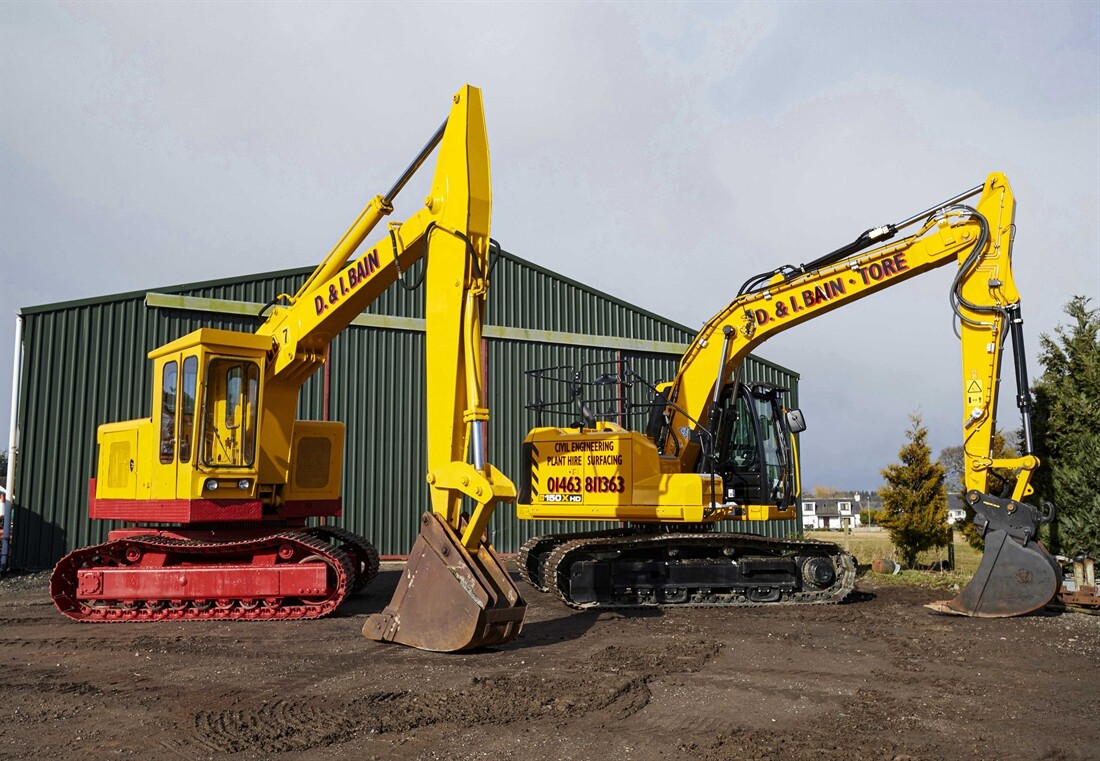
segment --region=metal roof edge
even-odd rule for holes
[[[669,326],[683,331],[692,337],[687,341],[688,346],[699,331],[693,329],[619,298],[606,293],[516,255],[501,247],[501,255],[542,274],[577,287],[588,293],[604,298],[620,306],[634,311]],[[801,379],[800,374],[782,365],[762,358],[750,352],[750,357],[755,361],[772,369],[791,376],[797,380]]]
[[[173,294],[195,289],[219,286],[270,278],[283,277],[297,274],[308,275],[315,268],[307,266],[260,273],[237,275],[203,281],[145,289],[106,295],[18,308],[15,312],[20,315],[31,315],[80,307],[132,300],[143,300],[148,293],[166,293]]]
[[[599,336],[564,332],[514,328],[486,323],[483,334],[485,338],[555,344],[572,344],[650,353],[682,355],[689,344],[619,337]],[[145,306],[153,309],[162,308],[255,317],[260,304],[239,301],[150,292],[145,295]],[[421,318],[411,318],[363,313],[356,317],[348,326],[425,332],[427,322]]]

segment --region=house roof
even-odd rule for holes
[[[839,498],[821,498],[803,499],[803,504],[811,503],[815,505],[815,515],[822,517],[840,517],[840,512],[839,503],[844,502],[851,504],[853,514],[857,513],[859,509],[854,500],[850,497],[843,497]]]

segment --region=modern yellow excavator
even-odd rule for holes
[[[488,145],[480,90],[467,85],[454,96],[449,116],[386,195],[374,198],[294,296],[281,295],[269,303],[270,313],[254,334],[202,328],[149,353],[154,365],[152,417],[100,426],[98,470],[90,491],[90,516],[139,524],[111,532],[107,543],[77,550],[61,560],[51,576],[51,596],[63,614],[81,621],[123,621],[314,618],[332,611],[352,589],[368,582],[378,569],[378,554],[366,540],[331,526],[307,527],[308,517],[340,515],[344,427],[338,422],[295,420],[302,384],[323,365],[330,341],[412,265],[425,257],[429,510],[424,514],[408,567],[389,608],[367,620],[365,636],[432,650],[453,651],[507,641],[520,632],[526,604],[482,535],[497,502],[514,499],[514,485],[485,460],[486,405],[483,391],[480,346],[489,268],[491,194]],[[438,145],[439,150],[431,189],[422,208],[353,260],[352,256],[381,219],[393,211],[393,200]],[[468,518],[460,513],[464,497],[475,506]]]
[[[644,434],[595,417],[586,389],[631,387],[639,381],[630,371],[614,370],[592,380],[580,369],[532,371],[536,381],[568,380],[568,392],[553,403],[540,399],[532,407],[545,412],[563,400],[577,407],[579,420],[574,426],[534,428],[524,440],[518,513],[521,518],[620,522],[620,527],[583,534],[536,536],[520,550],[522,576],[544,592],[552,589],[566,603],[577,608],[837,602],[854,588],[854,559],[830,543],[774,539],[713,530],[718,520],[765,520],[795,517],[797,454],[791,433],[805,429],[800,412],[783,408],[779,389],[741,382],[741,366],[748,353],[771,336],[865,296],[954,261],[959,266],[949,293],[962,344],[966,497],[985,536],[985,553],[974,579],[954,599],[937,605],[940,611],[976,616],[1011,616],[1037,610],[1052,599],[1060,577],[1056,563],[1037,540],[1039,525],[1052,519],[1053,507],[1037,508],[1022,502],[1038,460],[1031,453],[1030,405],[1019,297],[1010,266],[1016,202],[1006,178],[995,172],[985,183],[901,222],[870,229],[852,243],[804,265],[780,267],[747,280],[736,297],[699,332],[684,355],[674,380],[653,388],[650,424]],[[992,445],[1003,342],[1011,335],[1025,454],[1011,459],[994,459]],[[1010,495],[994,496],[986,493],[992,468],[1008,468],[1017,474]],[[915,226],[913,234],[889,243],[900,230]]]

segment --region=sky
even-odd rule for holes
[[[5,1],[0,4],[0,400],[0,448],[6,447],[16,310],[22,307],[316,264],[371,196],[386,190],[446,114],[451,95],[467,81],[483,89],[492,163],[494,236],[509,252],[695,329],[726,305],[750,274],[812,260],[877,225],[899,221],[1005,172],[1018,200],[1014,271],[1021,292],[1030,375],[1038,377],[1039,336],[1066,322],[1063,307],[1076,294],[1100,300],[1100,2],[718,3],[58,3]],[[880,469],[896,460],[911,413],[922,415],[933,452],[961,443],[961,364],[948,301],[949,266],[845,307],[774,337],[755,353],[801,373],[800,403],[810,428],[802,436],[803,485],[868,490],[882,484]],[[1002,429],[1019,427],[1009,364],[999,414]]]

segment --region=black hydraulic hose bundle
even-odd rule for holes
[[[428,252],[428,243],[431,233],[437,225],[433,222],[426,227],[424,234],[424,240],[425,252],[423,257],[424,261],[420,274],[416,278],[411,284],[407,283],[401,272],[399,260],[399,252],[394,228],[390,228],[389,233],[393,250],[393,258],[395,267],[397,270],[397,281],[405,291],[410,292],[416,290],[422,283],[427,269],[426,264]]]

